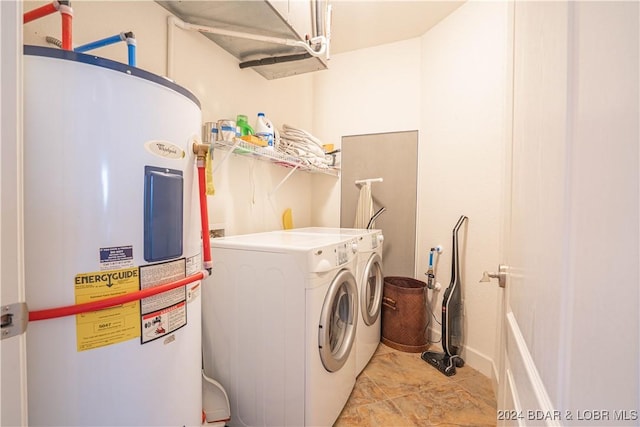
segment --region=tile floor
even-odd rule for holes
[[[490,379],[467,365],[457,369],[456,375],[447,377],[422,360],[419,353],[400,352],[381,343],[372,359],[359,376],[350,398],[333,427],[366,426],[465,426],[496,426],[496,402]]]

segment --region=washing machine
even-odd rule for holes
[[[213,272],[203,285],[203,362],[205,375],[219,381],[228,393],[231,411],[230,426],[329,426],[334,423],[346,403],[355,383],[355,345],[358,310],[357,284],[354,273],[357,267],[357,242],[353,236],[293,234],[282,231],[216,238],[211,240]]]
[[[375,352],[380,341],[381,333],[381,305],[384,286],[384,279],[382,266],[383,234],[381,230],[375,229],[332,228],[324,227],[308,227],[286,230],[291,233],[300,233],[343,236],[347,238],[351,236],[356,238],[358,250],[358,256],[356,274],[360,307],[356,335],[356,375],[360,374]]]

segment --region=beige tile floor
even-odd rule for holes
[[[400,352],[381,343],[373,357],[357,379],[355,389],[333,427],[363,426],[467,426],[496,426],[496,402],[490,379],[467,365],[457,369],[456,375],[447,377],[422,360],[419,353]],[[432,351],[440,351],[436,348]]]

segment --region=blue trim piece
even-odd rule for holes
[[[146,165],[145,169],[144,190],[144,259],[148,262],[162,261],[182,256],[183,250],[183,229],[184,225],[183,218],[184,185],[183,172],[179,170],[169,169]]]
[[[24,45],[24,55],[38,56],[54,58],[73,61],[98,66],[138,77],[150,81],[168,88],[175,91],[189,99],[201,109],[201,104],[197,97],[184,87],[180,86],[165,78],[139,68],[129,66],[129,65],[92,55],[66,50],[59,49],[40,46]]]
[[[118,34],[113,36],[92,42],[86,44],[75,48],[74,51],[82,53],[91,50],[113,44],[123,41],[123,40],[120,34]]]
[[[127,46],[128,50],[128,62],[130,66],[136,66],[136,45],[132,44],[128,44]]]

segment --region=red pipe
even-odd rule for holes
[[[57,1],[53,1],[52,3],[45,5],[25,13],[24,12],[23,19],[23,23],[27,23],[32,21],[43,17],[53,13],[57,11],[59,7],[59,3]]]
[[[210,272],[213,266],[211,258],[210,239],[209,237],[208,212],[206,194],[206,184],[205,161],[198,158],[197,164],[199,183],[199,196],[201,220],[202,235],[204,258],[204,268]]]
[[[201,280],[209,275],[203,271],[177,281],[154,287],[141,290],[123,295],[106,298],[101,300],[61,307],[33,311],[29,312],[29,321],[33,321],[50,319],[79,314],[87,312],[96,311],[115,306],[120,305],[145,298],[183,286],[196,281]]]
[[[35,9],[23,14],[23,23],[25,24],[53,13],[59,11],[61,15],[62,25],[62,48],[65,50],[73,50],[72,43],[72,28],[73,10],[69,5],[68,1],[61,3],[57,0],[53,1],[53,2]]]
[[[62,21],[62,48],[65,50],[73,50],[72,43],[72,27],[73,11],[71,7],[64,5],[60,5],[60,10]]]

